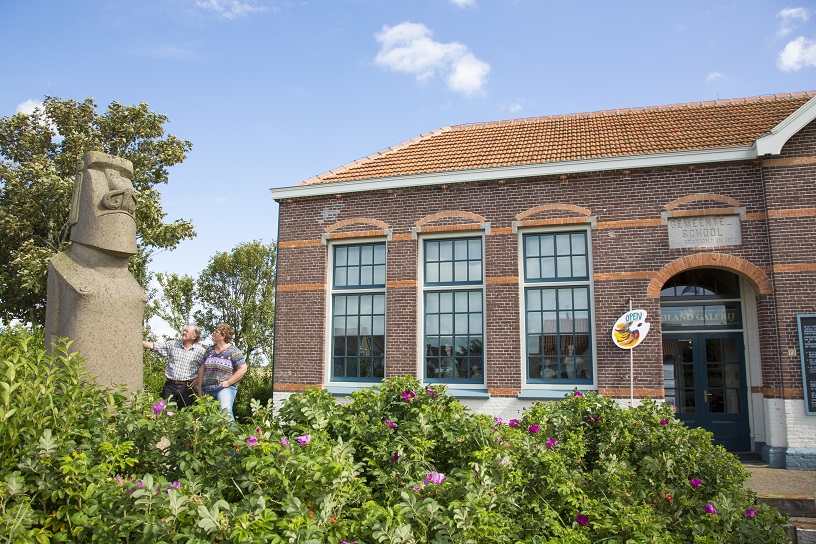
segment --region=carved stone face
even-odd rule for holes
[[[72,225],[71,241],[121,255],[132,255],[136,253],[136,233],[135,212],[137,202],[131,180],[133,174],[132,165],[129,161],[98,152],[87,152],[78,164],[69,221]]]

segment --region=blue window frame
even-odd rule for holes
[[[584,231],[571,232],[535,233],[523,235],[524,283],[526,338],[527,383],[540,383],[587,384],[592,382],[593,363],[591,329],[591,311],[592,305],[589,281],[589,254],[588,233]]]
[[[332,348],[331,381],[381,381],[385,374],[385,243],[337,245],[332,247]]]
[[[430,239],[424,241],[424,312],[425,380],[429,382],[484,384],[484,303],[483,242],[480,238]]]

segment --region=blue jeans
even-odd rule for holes
[[[221,410],[226,410],[228,413],[231,421],[234,421],[233,409],[233,405],[237,392],[237,385],[233,385],[228,387],[212,391],[204,392],[209,396],[220,402]]]

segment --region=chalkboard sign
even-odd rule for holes
[[[816,315],[798,315],[797,317],[799,336],[799,344],[802,366],[805,404],[805,410],[807,415],[816,415]]]

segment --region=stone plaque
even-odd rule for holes
[[[736,215],[718,215],[716,216],[679,217],[676,218],[670,217],[667,220],[669,243],[670,248],[701,248],[723,246],[737,246],[742,244],[740,217]]]

